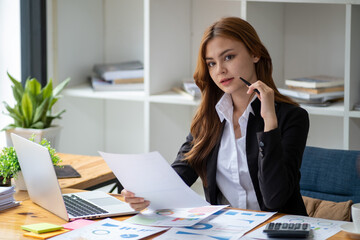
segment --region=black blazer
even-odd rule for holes
[[[264,133],[264,121],[260,114],[261,102],[257,98],[251,105],[255,114],[250,114],[247,127],[246,144],[246,151],[249,171],[256,194],[260,209],[264,211],[277,211],[282,213],[302,215],[308,216],[300,192],[300,170],[303,152],[305,147],[309,128],[309,122],[308,113],[302,108],[289,104],[279,102],[275,103],[275,109],[278,121],[278,128]],[[203,187],[207,201],[214,205],[218,204],[217,199],[220,191],[216,183],[216,178],[217,160],[220,143],[220,138],[217,144],[205,160],[206,166],[207,187]],[[192,137],[190,133],[186,138],[186,142],[182,145],[172,166],[184,181],[187,185],[191,186],[199,176],[194,169],[185,161],[183,161],[183,154],[189,151],[191,148]]]

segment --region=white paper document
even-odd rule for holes
[[[236,240],[252,229],[265,221],[271,217],[276,213],[274,212],[263,212],[247,211],[231,209],[224,209],[217,212],[209,217],[194,225],[190,227],[180,228],[173,228],[156,238],[156,240],[173,240],[196,239],[205,239],[232,240]]]
[[[15,193],[14,186],[6,187],[1,186],[0,189],[0,196],[3,195],[11,193]]]
[[[84,227],[80,228],[74,230],[60,235],[50,239],[59,240],[83,240],[87,239],[96,240],[119,240],[126,239],[130,238],[135,240],[143,238],[157,233],[165,230],[168,228],[151,227],[147,226],[143,226],[126,223],[108,218],[98,221]]]
[[[154,226],[179,227],[183,227],[192,226],[208,217],[226,207],[228,205],[217,205],[215,206],[208,206],[192,208],[182,208],[166,209],[154,210],[156,211],[148,210],[140,213],[124,221],[129,223],[145,225]]]
[[[206,206],[210,204],[204,200],[204,199],[187,186],[179,176],[162,156],[158,152],[154,152],[143,154],[118,154],[99,152],[124,188],[134,193],[138,196],[150,201],[149,209],[155,210],[159,209],[178,208],[188,208]]]
[[[157,237],[153,238],[155,240],[195,240],[193,239],[200,240],[214,240],[218,239],[221,240],[228,240],[230,239],[219,238],[211,236],[200,234],[189,232],[179,228],[171,228],[169,230]]]

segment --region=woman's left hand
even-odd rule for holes
[[[249,94],[253,93],[256,88],[260,93],[260,94],[256,93],[258,97],[261,102],[261,115],[264,120],[264,132],[265,132],[269,131],[278,127],[278,123],[275,111],[274,92],[274,90],[261,81],[256,81],[256,82],[250,85],[247,93]]]

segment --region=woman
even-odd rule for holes
[[[309,126],[308,113],[290,99],[280,94],[277,89],[272,78],[272,63],[268,52],[260,40],[255,30],[248,22],[236,17],[228,17],[220,20],[212,25],[205,31],[200,47],[194,78],[202,93],[202,100],[193,120],[190,133],[182,146],[172,167],[190,187],[200,175],[202,180],[207,201],[213,204],[229,204],[233,207],[253,210],[274,211],[290,214],[307,215],[301,195],[299,186],[301,161],[306,142]],[[144,209],[150,202],[123,189],[122,194],[134,209],[139,210]],[[250,82],[250,86],[245,85],[240,76]]]

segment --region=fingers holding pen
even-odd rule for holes
[[[277,128],[278,124],[276,115],[275,110],[275,97],[274,90],[261,81],[256,81],[256,82],[252,84],[249,87],[248,93],[250,93],[256,89],[261,93],[257,95],[261,102],[261,115],[264,120],[264,131],[266,132],[271,130]]]
[[[249,88],[247,93],[250,94],[253,92],[256,92],[260,100],[264,99],[263,98],[271,100],[275,99],[274,98],[274,92],[272,88],[271,88],[261,81],[257,80],[259,81],[254,82],[253,84],[249,85]]]

